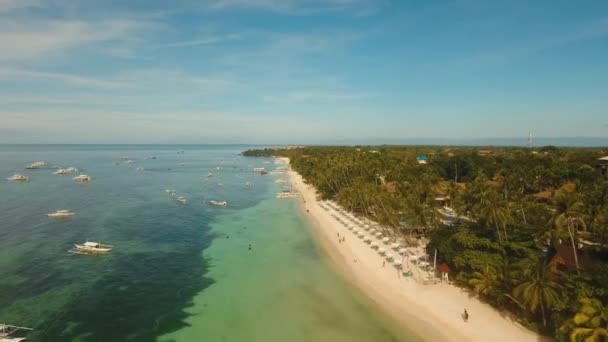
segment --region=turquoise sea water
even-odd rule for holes
[[[237,154],[247,146],[102,145],[0,146],[0,317],[0,321],[35,328],[28,336],[29,341],[384,341],[413,341],[417,339],[392,323],[333,272],[324,259],[294,201],[273,198],[282,186],[275,182],[281,175],[256,175],[249,171],[254,167],[275,168],[272,159],[242,157]],[[91,182],[82,184],[67,176],[52,175],[53,169],[24,170],[24,165],[43,159],[52,166],[75,167],[94,178]],[[74,244],[88,239],[111,244],[115,247],[109,255],[99,256],[72,255],[66,251]],[[54,221],[45,215],[58,209],[68,209],[77,213],[72,219]],[[3,180],[17,172],[31,176],[30,182],[16,183]],[[164,189],[172,189],[189,201],[179,205]],[[211,207],[208,200],[228,200],[228,207]],[[134,164],[112,163],[124,156],[134,159]]]

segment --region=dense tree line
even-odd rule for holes
[[[580,341],[608,341],[608,180],[597,165],[598,158],[608,154],[600,149],[583,149],[547,147],[535,150],[519,148],[485,148],[403,147],[384,146],[380,147],[308,147],[292,149],[271,149],[247,151],[244,156],[285,156],[290,158],[292,167],[317,189],[320,197],[334,200],[350,210],[381,223],[388,234],[399,236],[414,244],[421,235],[428,239],[428,252],[437,250],[439,261],[447,263],[453,272],[452,278],[458,285],[466,287],[497,308],[513,311],[528,327],[561,340]],[[443,205],[450,205],[460,217],[448,225],[438,210]],[[417,156],[426,156],[427,164],[418,164]]]

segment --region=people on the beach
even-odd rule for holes
[[[464,309],[463,318],[465,322],[467,322],[469,318],[469,315],[466,309]]]
[[[357,257],[354,257],[354,263],[357,263]]]
[[[383,267],[385,267],[385,262],[383,259],[382,266]]]

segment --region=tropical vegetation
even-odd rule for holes
[[[381,223],[386,233],[401,237],[413,244],[425,238],[429,254],[437,252],[438,263],[449,264],[453,281],[499,309],[513,312],[526,326],[562,341],[608,341],[608,177],[598,158],[608,155],[608,150],[587,148],[514,148],[359,146],[355,147],[312,147],[254,150],[243,152],[248,156],[284,156],[290,158],[292,168],[301,174],[308,183],[315,186],[321,198],[334,200],[350,210]],[[451,219],[447,215],[444,207],[453,208]]]

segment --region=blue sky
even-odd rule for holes
[[[321,143],[335,141],[372,142],[378,139],[524,137],[531,131],[537,136],[607,137],[608,127],[608,1],[440,0],[280,0],[138,1],[0,0],[0,143]]]

